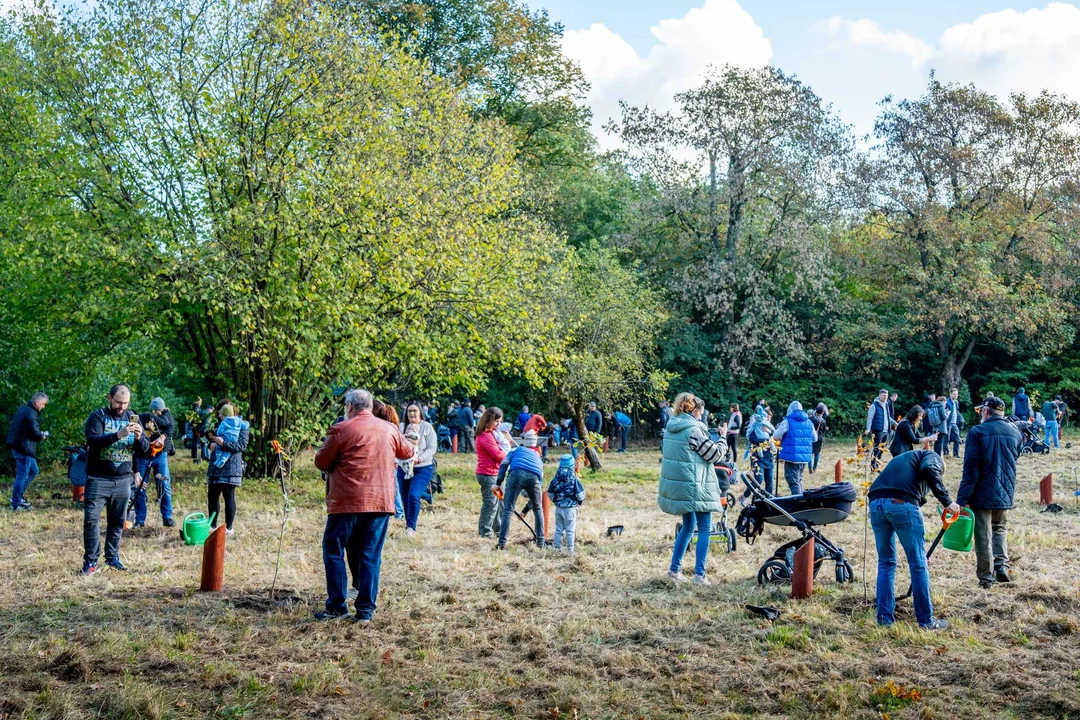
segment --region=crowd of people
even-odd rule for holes
[[[442,419],[435,403],[408,402],[400,419],[394,406],[376,401],[369,391],[356,389],[344,395],[344,413],[330,428],[314,462],[326,479],[327,520],[322,543],[328,597],[319,619],[349,617],[348,600],[355,600],[356,620],[369,623],[376,609],[382,552],[391,516],[405,520],[407,538],[416,535],[422,502],[432,491],[442,428],[449,430],[451,451],[476,452],[476,477],[479,491],[478,536],[497,540],[497,549],[506,549],[518,498],[527,496],[534,541],[543,548],[547,534],[543,506],[549,500],[555,508],[555,549],[574,553],[577,511],[586,498],[575,451],[562,455],[546,491],[544,465],[547,448],[575,442],[573,422],[551,423],[525,406],[511,423],[500,408],[479,406],[474,414],[470,400],[451,403]],[[974,519],[978,582],[983,588],[1010,581],[1006,515],[1013,504],[1017,458],[1021,455],[1020,422],[1044,429],[1047,442],[1056,441],[1065,408],[1058,398],[1037,410],[1022,387],[1013,397],[1009,418],[1004,401],[989,393],[977,409],[979,423],[966,434],[962,479],[954,502],[942,482],[945,456],[958,457],[963,419],[956,390],[940,397],[929,395],[902,415],[897,415],[897,395],[883,389],[868,406],[865,426],[873,471],[880,471],[869,490],[869,511],[878,553],[878,623],[895,622],[893,595],[897,538],[908,558],[918,624],[929,629],[947,626],[932,615],[920,507],[930,492],[952,514],[968,508]],[[667,575],[674,583],[691,581],[682,574],[682,560],[697,532],[693,584],[710,585],[705,569],[714,512],[719,512],[733,477],[721,467],[738,462],[738,436],[746,438],[742,457],[765,494],[773,495],[776,463],[781,461],[788,494],[802,495],[805,475],[816,473],[830,410],[819,402],[809,414],[798,400],[790,402],[776,424],[771,406],[761,399],[747,420],[737,404],[711,428],[703,399],[684,392],[672,402],[660,402],[661,453],[658,500],[661,511],[681,518]],[[131,392],[124,384],[109,389],[106,405],[91,413],[85,423],[84,551],[82,575],[96,573],[102,556],[100,518],[106,516],[104,563],[121,571],[120,549],[126,522],[138,527],[147,522],[147,484],[155,484],[163,526],[174,527],[169,464],[177,422],[162,398],[154,398],[144,414],[130,409]],[[230,400],[205,409],[200,397],[190,406],[184,436],[196,464],[206,460],[207,508],[214,526],[223,520],[227,535],[232,535],[251,428]],[[36,445],[48,437],[39,422],[49,397],[39,392],[13,416],[7,439],[17,466],[11,508],[18,513],[32,509],[25,492],[37,474]],[[588,433],[607,433],[623,452],[632,419],[622,412],[604,414],[591,402],[583,420]],[[885,466],[882,453],[887,447],[894,458]]]

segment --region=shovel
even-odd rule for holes
[[[942,526],[930,547],[926,555],[928,563],[934,551],[939,544],[948,528],[960,517],[960,513],[949,516],[948,511],[943,509],[941,517]],[[909,585],[909,588],[905,594],[896,598],[897,601],[906,599],[912,597],[912,589]]]

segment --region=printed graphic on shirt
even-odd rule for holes
[[[101,450],[101,461],[111,463],[117,470],[123,465],[132,462],[134,442],[135,438],[134,434],[130,434]],[[129,420],[126,415],[120,418],[115,418],[107,413],[103,413],[104,433],[106,434],[119,432],[128,425]]]

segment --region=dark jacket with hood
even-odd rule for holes
[[[6,442],[9,448],[23,455],[36,458],[37,444],[45,438],[39,424],[40,413],[32,404],[28,403],[19,408],[15,413],[10,424]]]
[[[1016,467],[1021,445],[1021,436],[1018,430],[1000,415],[994,415],[967,433],[963,467],[963,476],[957,495],[957,504],[978,509],[1012,509],[1016,480]]]
[[[925,504],[927,492],[931,492],[944,508],[951,504],[950,496],[942,481],[944,463],[937,453],[927,450],[918,450],[901,454],[891,460],[871,486],[868,495],[870,500],[882,498],[898,499],[921,506]]]

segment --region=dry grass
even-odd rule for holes
[[[1071,466],[1080,463],[1080,450],[1065,450],[1049,458],[1025,459],[1011,524],[1016,583],[987,592],[977,589],[973,556],[939,550],[931,562],[936,611],[953,625],[938,635],[916,629],[908,602],[896,627],[878,629],[860,583],[838,588],[826,566],[812,601],[792,603],[778,590],[756,586],[756,569],[777,545],[792,538],[790,531],[770,526],[755,546],[710,555],[711,588],[674,587],[663,580],[676,522],[655,506],[657,456],[654,450],[607,456],[608,472],[585,479],[590,498],[580,513],[577,558],[536,551],[525,543],[527,530],[515,520],[512,549],[502,554],[474,535],[478,497],[470,458],[442,458],[441,467],[448,489],[433,513],[422,514],[420,536],[410,542],[396,522],[386,547],[379,612],[371,628],[310,622],[325,596],[321,559],[322,485],[308,467],[299,473],[280,584],[297,592],[299,604],[278,610],[264,603],[274,570],[279,501],[274,484],[248,481],[241,490],[237,537],[228,544],[225,594],[197,594],[201,553],[158,527],[124,541],[122,556],[132,571],[76,578],[81,552],[81,515],[59,499],[45,501],[31,514],[0,513],[1,717],[57,718],[432,717],[616,718],[753,717],[1080,717],[1080,560],[1080,511],[1071,497]],[[190,464],[175,461],[177,515],[204,509],[204,487]],[[1063,515],[1039,514],[1035,480],[1052,469],[1069,488]],[[861,582],[863,516],[861,510],[827,534],[847,548]],[[784,614],[773,626],[744,612],[744,603],[776,603]],[[54,475],[33,486],[31,499],[67,491],[65,479]],[[847,444],[827,446],[823,466],[849,452]],[[613,523],[627,526],[623,536],[609,540],[603,533]],[[948,486],[956,490],[959,463],[949,463]],[[875,557],[870,548],[871,598]]]

